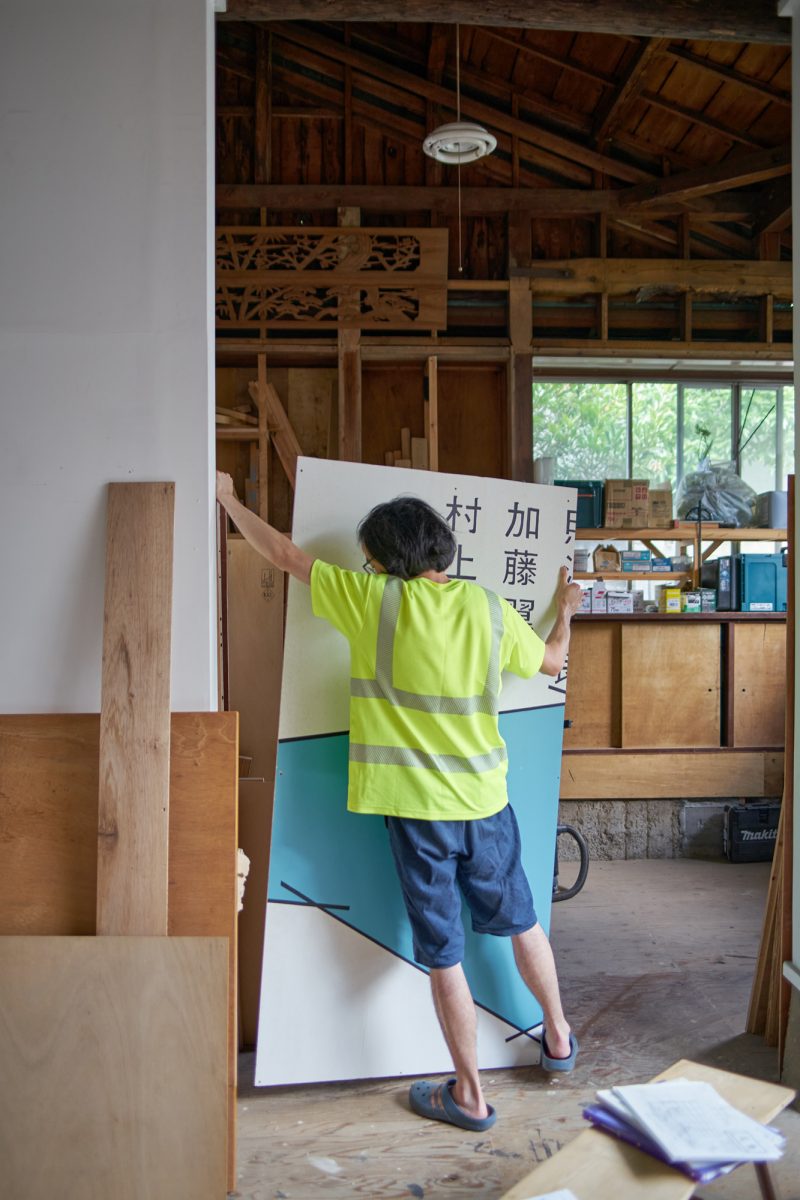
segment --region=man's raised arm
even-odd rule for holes
[[[239,530],[252,547],[267,560],[303,583],[308,584],[314,559],[304,552],[288,538],[242,505],[236,496],[231,475],[218,471],[216,489],[217,500],[230,516]]]

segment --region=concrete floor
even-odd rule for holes
[[[743,1033],[759,938],[769,867],[765,864],[738,865],[687,860],[594,861],[583,893],[553,908],[552,934],[567,1011],[582,1044],[576,1072],[549,1080],[538,1068],[486,1072],[485,1089],[499,1116],[490,1134],[474,1135],[412,1116],[406,1105],[407,1080],[267,1089],[252,1087],[252,1055],[241,1057],[238,1196],[259,1200],[371,1197],[436,1197],[493,1200],[582,1129],[581,1107],[600,1088],[623,1082],[643,1082],[681,1057],[765,1079],[777,1080],[777,1054],[760,1039]],[[800,1200],[800,1113],[789,1109],[776,1123],[789,1138],[787,1153],[774,1172],[784,1200]],[[696,1193],[708,1200],[750,1200],[758,1194],[753,1171],[747,1166]]]

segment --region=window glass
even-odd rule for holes
[[[670,480],[674,491],[677,481],[677,384],[654,382],[633,383],[632,422],[632,478],[647,478],[654,484]]]
[[[705,454],[714,462],[729,461],[732,456],[731,422],[732,414],[732,389],[728,387],[698,387],[688,386],[684,388],[683,410],[683,472],[695,471]]]
[[[784,491],[787,487],[787,476],[795,472],[795,392],[793,386],[784,386],[782,390],[783,394],[783,431],[782,460],[779,468],[780,472],[779,489]]]
[[[777,468],[776,459],[777,409],[778,389],[771,388],[742,387],[740,402],[740,423],[739,442],[742,478],[758,493],[775,489]]]
[[[536,380],[533,386],[533,420],[534,456],[555,458],[555,479],[598,479],[627,477],[627,388],[625,384]]]

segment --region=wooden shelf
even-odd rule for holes
[[[656,580],[661,582],[678,580],[683,581],[691,579],[692,575],[691,571],[671,572],[627,572],[602,571],[598,572],[574,572],[573,577],[576,581],[585,580],[622,580],[649,581]]]
[[[643,540],[694,541],[696,536],[696,525],[679,529],[613,529],[609,528],[577,529],[575,536],[579,541],[593,540],[639,541]],[[701,526],[701,541],[737,542],[742,541],[787,541],[787,533],[786,529],[726,528],[705,525]]]

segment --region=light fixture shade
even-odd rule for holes
[[[454,164],[471,162],[490,154],[497,146],[497,139],[482,126],[475,122],[458,122],[439,126],[425,137],[423,147],[425,154],[443,163]]]

